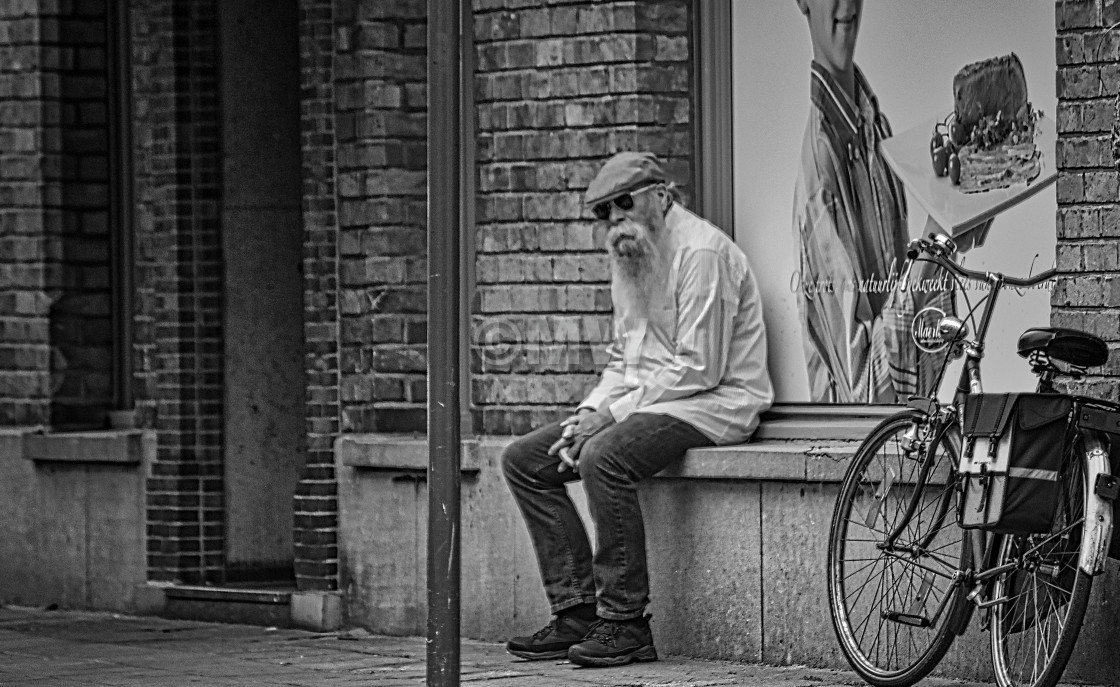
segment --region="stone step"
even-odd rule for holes
[[[294,587],[240,586],[173,585],[164,588],[165,602],[160,615],[171,618],[283,627],[292,626],[292,616],[290,608]]]

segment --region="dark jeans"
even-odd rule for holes
[[[547,455],[548,448],[561,436],[559,423],[552,423],[514,441],[503,453],[502,464],[507,483],[522,513],[535,548],[545,588],[553,614],[581,603],[597,603],[597,615],[606,619],[623,620],[641,617],[648,602],[648,582],[644,527],[635,485],[683,456],[688,448],[712,445],[711,440],[686,422],[664,415],[636,413],[587,440],[579,453],[579,473],[558,471],[559,457]],[[598,539],[594,558],[585,530],[564,484],[582,478]]]

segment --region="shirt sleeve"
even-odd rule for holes
[[[816,379],[810,380],[814,393],[812,400],[816,402],[835,400],[850,402],[853,366],[851,358],[853,331],[857,318],[854,312],[858,295],[853,287],[854,271],[848,261],[848,254],[838,236],[843,218],[837,216],[837,201],[822,187],[805,199],[805,211],[799,226],[801,248],[800,253],[801,285],[798,301],[802,315],[807,354],[817,357]],[[826,398],[834,393],[837,398]]]
[[[645,382],[610,403],[609,410],[617,422],[621,422],[634,412],[656,403],[688,397],[717,387],[726,369],[730,348],[735,314],[738,308],[739,288],[729,266],[715,251],[702,250],[687,254],[681,264],[677,287],[677,332],[675,349],[672,363],[659,368],[648,377]]]

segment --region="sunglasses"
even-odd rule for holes
[[[609,218],[611,210],[612,203],[621,210],[628,211],[634,207],[634,196],[640,194],[657,187],[657,184],[651,184],[634,191],[623,194],[609,201],[602,202],[592,207],[592,211],[596,218],[600,220],[605,220]]]

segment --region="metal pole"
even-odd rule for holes
[[[460,368],[459,303],[460,274],[461,166],[462,143],[460,111],[461,81],[460,30],[464,3],[428,0],[428,141],[428,440],[429,444],[427,581],[428,595],[427,650],[427,684],[431,687],[458,687],[460,680],[460,473],[461,457],[459,399]]]

